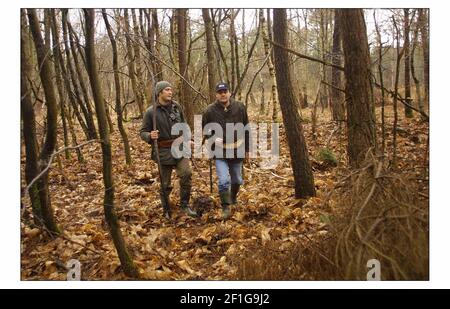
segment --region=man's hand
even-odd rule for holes
[[[150,132],[150,136],[152,140],[155,140],[159,138],[159,130],[155,130],[157,131],[152,131]]]

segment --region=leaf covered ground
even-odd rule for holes
[[[238,269],[242,255],[268,243],[276,244],[277,250],[288,251],[303,243],[323,238],[329,233],[328,218],[333,215],[338,197],[333,197],[327,208],[323,207],[323,201],[340,177],[347,174],[345,128],[341,134],[334,133],[328,147],[335,155],[338,165],[324,163],[319,152],[326,144],[335,127],[327,111],[320,113],[315,142],[311,133],[310,110],[306,108],[303,112],[305,134],[313,166],[317,196],[306,200],[294,199],[294,184],[284,130],[281,125],[280,162],[275,170],[262,170],[255,159],[245,165],[245,183],[240,192],[238,205],[234,207],[232,218],[226,221],[222,220],[215,176],[213,195],[209,190],[209,166],[207,160],[195,160],[196,167],[193,171],[192,201],[208,200],[213,203],[205,207],[201,218],[189,218],[178,210],[178,180],[173,173],[174,189],[171,196],[173,213],[173,219],[169,222],[163,218],[158,193],[159,184],[156,166],[150,159],[150,146],[139,139],[140,120],[126,123],[133,161],[131,166],[126,166],[120,135],[117,129],[111,134],[115,190],[115,205],[125,240],[143,279],[156,280],[239,280]],[[85,146],[82,150],[86,163],[79,164],[74,152],[69,160],[60,155],[62,169],[54,161],[50,174],[50,193],[56,219],[65,232],[64,237],[53,237],[32,225],[29,197],[23,194],[22,201],[24,209],[21,224],[21,280],[66,280],[66,262],[72,259],[80,260],[82,269],[82,280],[127,280],[121,269],[115,249],[109,236],[103,213],[102,155],[100,145],[95,143]],[[397,166],[401,172],[413,175],[424,196],[428,196],[428,164],[427,151],[428,123],[421,121],[419,115],[412,119],[399,118]],[[392,131],[393,113],[389,108],[386,121],[387,153],[392,154]],[[25,159],[22,151],[21,165],[22,185],[24,189],[24,167]],[[297,279],[313,279],[306,273]],[[381,144],[381,129],[378,123],[378,139]],[[79,142],[84,137],[79,133]]]

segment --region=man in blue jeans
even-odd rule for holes
[[[248,157],[249,147],[249,132],[246,130],[235,130],[230,128],[239,126],[242,128],[248,124],[248,117],[245,105],[231,98],[229,87],[226,83],[221,82],[216,85],[216,101],[208,106],[202,117],[202,125],[204,129],[207,125],[206,134],[208,138],[208,143],[212,144],[216,168],[219,184],[218,184],[223,214],[223,219],[228,219],[231,215],[230,205],[237,203],[237,197],[240,187],[243,183],[242,172],[242,167],[244,158]],[[208,127],[215,127],[211,125],[216,124],[216,129],[212,129],[208,130]]]

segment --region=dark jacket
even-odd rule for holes
[[[157,103],[156,125],[156,129],[159,130],[159,136],[158,141],[162,141],[176,138],[180,135],[171,135],[172,126],[177,123],[184,123],[186,122],[183,110],[180,104],[173,100],[168,106],[163,106]],[[151,156],[154,161],[156,161],[156,156],[153,145],[153,142],[150,137],[150,132],[153,131],[153,105],[146,110],[143,119],[143,123],[140,132],[140,138],[152,145],[152,152]],[[161,164],[166,165],[175,165],[177,161],[172,155],[170,148],[163,148],[159,147],[159,152]]]
[[[230,99],[230,105],[225,109],[222,103],[216,101],[208,106],[202,117],[202,129],[209,123],[218,123],[222,127],[224,143],[227,143],[226,124],[229,123],[235,124],[242,123],[245,127],[249,122],[246,108],[244,104],[231,98]],[[235,159],[240,147],[244,147],[245,152],[249,152],[250,138],[248,131],[245,131],[244,135],[239,135],[236,130],[232,139],[233,143],[240,146],[235,149],[234,154]],[[213,131],[207,132],[206,136],[210,137],[216,133]],[[225,148],[223,151],[225,159]]]

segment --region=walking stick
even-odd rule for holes
[[[212,174],[212,159],[209,159],[209,174],[210,188],[210,192],[212,195],[213,191],[213,187]]]

